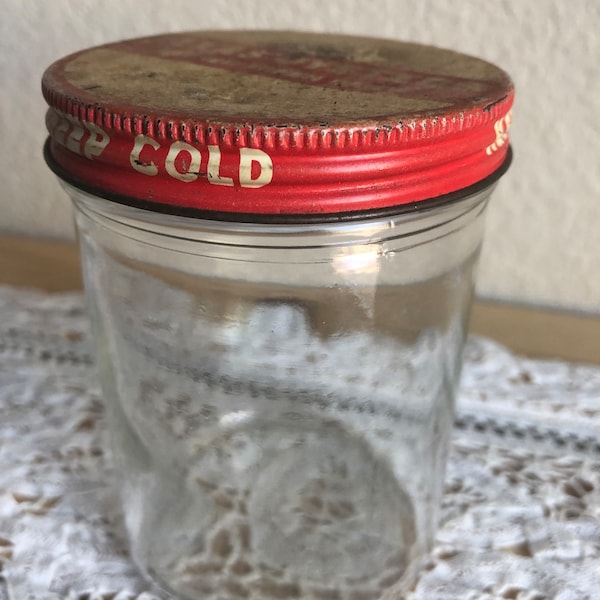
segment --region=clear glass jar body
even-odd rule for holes
[[[342,223],[291,225],[229,223],[163,215],[123,206],[68,188],[75,204],[87,295],[94,328],[103,392],[106,398],[132,554],[142,569],[165,589],[182,599],[274,598],[391,598],[407,586],[433,541],[453,414],[453,404],[483,228],[483,216],[490,189],[437,208]]]

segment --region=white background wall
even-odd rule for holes
[[[516,81],[517,99],[512,137],[517,159],[497,190],[489,210],[487,234],[480,271],[479,293],[483,296],[600,312],[600,13],[599,0],[364,0],[51,0],[1,0],[0,25],[0,164],[4,178],[0,199],[0,230],[41,236],[68,237],[73,235],[69,203],[43,162],[41,152],[44,137],[44,103],[38,85],[45,66],[61,56],[84,47],[124,38],[166,31],[213,28],[286,28],[363,34],[431,43],[481,56],[504,67]]]

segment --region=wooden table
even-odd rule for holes
[[[492,338],[520,353],[534,357],[558,358],[564,360],[600,364],[600,316],[502,303],[479,299],[474,303],[471,326],[471,332]],[[82,286],[78,251],[75,243],[44,240],[5,235],[0,235],[0,284],[35,288],[51,292],[80,290]]]

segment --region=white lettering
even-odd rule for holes
[[[219,147],[215,145],[208,145],[209,157],[207,171],[208,179],[209,183],[217,185],[232,186],[234,185],[232,178],[222,176],[219,174],[221,159],[221,153]]]
[[[81,154],[81,139],[84,133],[84,129],[82,128],[81,123],[77,118],[72,115],[65,115],[67,119],[72,126],[72,128],[66,140],[66,147],[70,150],[79,154]]]
[[[48,113],[47,125],[50,132],[57,142],[65,146],[70,150],[79,154],[83,154],[89,159],[100,156],[110,141],[109,135],[95,123],[87,121],[81,121],[72,115],[68,115],[55,110]]]
[[[86,121],[83,121],[83,125],[89,132],[89,136],[84,146],[84,154],[87,159],[92,159],[101,155],[104,149],[109,143],[110,139],[107,133],[94,123]]]
[[[61,115],[55,110],[49,110],[46,117],[46,125],[49,132],[52,136],[56,136],[58,131],[59,126],[62,120]]]
[[[156,176],[164,168],[168,175],[186,183],[196,181],[201,175],[202,155],[199,149],[183,141],[173,142],[169,147],[164,163],[140,158],[148,145],[155,152],[162,147],[157,140],[144,135],[137,135],[130,156],[130,164],[137,171],[148,176]],[[241,148],[239,152],[239,186],[245,188],[259,188],[269,184],[273,178],[273,163],[271,157],[261,149]],[[234,186],[234,178],[221,174],[222,156],[220,148],[216,145],[208,145],[207,180],[212,185]],[[107,134],[98,127],[91,123],[84,122],[85,127],[90,130],[90,139],[85,143],[84,153],[89,159],[99,155],[110,140]],[[182,156],[181,153],[187,153],[190,157]]]
[[[69,129],[69,123],[63,114],[57,113],[58,117],[58,121],[53,132],[52,131],[53,136],[57,138],[57,140],[60,144],[65,145],[67,133]]]
[[[270,183],[273,177],[273,164],[270,156],[261,150],[248,148],[240,148],[240,158],[239,177],[241,187],[254,188],[262,187]],[[260,168],[259,174],[256,178],[252,179],[252,169],[253,163],[257,163]]]
[[[136,135],[134,146],[130,154],[130,163],[133,168],[139,172],[150,176],[154,176],[158,174],[158,168],[154,162],[143,163],[140,159],[140,155],[143,148],[147,145],[151,146],[155,151],[161,146],[156,140],[144,135]]]
[[[485,149],[488,156],[495,152],[507,142],[509,138],[509,130],[512,120],[512,113],[510,110],[506,115],[494,123],[495,141]]]
[[[199,150],[185,142],[178,141],[171,145],[165,162],[165,166],[168,174],[175,178],[185,182],[191,182],[197,180],[201,164],[201,155]],[[187,152],[190,156],[190,162],[185,172],[179,172],[175,166],[175,161],[181,152]]]

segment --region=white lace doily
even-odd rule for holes
[[[440,526],[435,549],[408,598],[412,600],[538,599],[581,600],[600,598],[600,368],[518,358],[491,341],[473,337],[467,347]],[[103,408],[95,379],[81,295],[46,295],[0,287],[0,600],[165,600],[137,574],[127,555],[118,503],[112,490]]]

